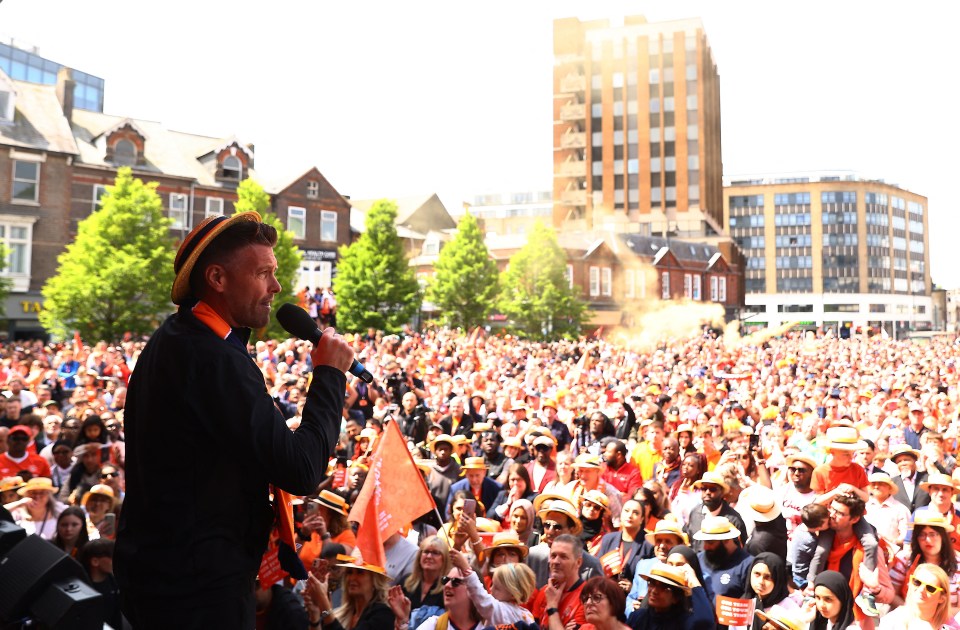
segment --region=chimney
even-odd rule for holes
[[[64,115],[68,121],[72,119],[72,115],[74,106],[74,93],[75,83],[72,77],[72,73],[70,69],[66,67],[62,67],[58,72],[56,86],[56,95],[61,105]]]

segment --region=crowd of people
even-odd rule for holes
[[[625,340],[586,339],[545,343],[443,329],[387,335],[375,330],[347,336],[360,360],[375,374],[373,385],[348,377],[340,441],[321,487],[295,501],[297,543],[310,579],[259,584],[257,627],[347,630],[480,628],[490,626],[568,630],[588,624],[603,629],[718,628],[718,601],[752,601],[755,613],[729,627],[768,630],[960,627],[960,514],[957,510],[958,345],[940,340],[922,344],[860,334],[844,340],[824,333],[788,333],[768,339],[733,339],[706,327],[698,334],[645,347]],[[0,377],[4,397],[0,428],[1,514],[78,559],[111,604],[113,626],[122,627],[109,557],[124,496],[124,409],[126,386],[144,343],[138,339],[116,344],[3,344]],[[387,422],[397,422],[438,509],[384,540],[386,567],[356,556],[357,524],[347,519]],[[260,341],[248,348],[290,429],[297,428],[311,378],[310,342],[290,339]]]

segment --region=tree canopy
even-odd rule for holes
[[[127,331],[137,335],[153,332],[163,314],[171,312],[170,289],[173,279],[174,239],[170,232],[171,220],[166,217],[155,183],[144,184],[141,180],[133,177],[131,168],[119,169],[113,186],[108,186],[100,208],[79,222],[77,237],[58,258],[58,269],[41,290],[46,304],[39,317],[43,326],[49,331],[65,337],[78,330],[83,337],[118,341]]]
[[[270,212],[270,198],[259,183],[249,178],[240,183],[237,190],[238,199],[235,205],[236,213],[255,211],[261,215],[263,222],[272,225],[278,231],[278,241],[274,251],[277,262],[276,277],[281,286],[281,292],[274,297],[270,321],[266,328],[256,332],[259,338],[282,338],[289,336],[276,321],[275,315],[280,306],[286,303],[297,303],[295,287],[303,254],[294,243],[294,235],[288,231],[276,214]]]
[[[336,276],[332,282],[338,304],[337,317],[339,327],[347,331],[360,331],[370,327],[396,332],[418,312],[421,299],[420,288],[396,231],[397,205],[390,200],[378,200],[367,212],[364,233],[351,245],[341,246]]]
[[[519,331],[533,338],[554,339],[562,336],[576,335],[579,331],[586,306],[579,298],[575,288],[570,288],[566,273],[567,259],[558,242],[555,232],[538,220],[528,235],[528,243],[511,257],[508,266],[501,279],[500,311],[513,322]]]
[[[483,324],[494,306],[499,289],[499,276],[496,264],[491,258],[476,220],[468,211],[459,222],[457,235],[443,247],[434,266],[435,276],[428,288],[427,298],[441,307],[443,321],[450,325],[471,328]]]

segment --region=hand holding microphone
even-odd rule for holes
[[[373,379],[372,374],[361,364],[356,360],[353,349],[332,327],[321,332],[314,321],[303,309],[292,303],[282,304],[277,313],[277,319],[280,324],[288,333],[301,339],[311,341],[314,346],[311,356],[314,365],[327,365],[345,372],[349,372],[370,384]]]

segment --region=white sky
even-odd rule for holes
[[[558,17],[613,18],[644,13],[650,21],[701,17],[721,76],[723,162],[726,174],[835,169],[853,170],[929,197],[932,278],[942,287],[960,287],[960,266],[952,255],[958,224],[955,201],[960,133],[956,102],[960,4],[928,1],[728,1],[489,0],[478,5],[449,1],[372,2],[316,0],[206,2],[202,0],[132,1],[0,0],[0,34],[35,44],[43,56],[106,79],[105,112],[160,121],[168,128],[213,136],[232,135],[256,144],[258,171],[267,179],[302,173],[315,164],[339,192],[356,198],[397,197],[437,192],[450,210],[480,192],[550,190],[552,174],[552,20]]]

